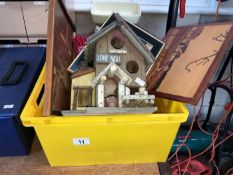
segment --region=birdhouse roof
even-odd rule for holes
[[[76,72],[79,68],[79,63],[87,57],[87,55],[91,54],[92,52],[93,47],[96,41],[103,36],[118,26],[118,28],[122,29],[121,31],[125,32],[125,34],[136,47],[136,48],[140,50],[140,53],[144,56],[147,66],[150,66],[154,59],[155,61],[159,55],[164,47],[165,43],[149,33],[140,27],[121,17],[120,15],[116,14],[112,14],[105,22],[100,28],[100,31],[97,32],[89,37],[87,42],[84,48],[74,60],[70,65],[67,70],[72,73]],[[93,57],[94,56],[89,56],[90,60],[86,60],[88,61],[92,61]]]
[[[85,67],[87,68],[82,68],[73,74],[72,75],[72,79],[75,78],[85,75],[90,73],[95,72],[95,69],[91,67]]]
[[[152,64],[154,59],[154,55],[151,52],[147,47],[140,39],[131,28],[119,14],[115,14],[114,13],[115,21],[113,21],[109,24],[104,27],[100,30],[87,38],[87,45],[96,43],[98,40],[99,39],[104,36],[111,31],[116,28],[120,28],[119,29],[131,42],[138,50],[144,57],[145,61],[148,64],[146,65],[150,65]]]

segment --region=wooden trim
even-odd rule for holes
[[[196,104],[196,102],[193,102],[193,100],[194,99],[185,97],[173,95],[160,92],[154,91],[150,91],[150,93],[155,94],[156,97],[160,97],[165,98],[172,100],[178,101],[185,102],[189,104]]]
[[[55,0],[50,0],[49,3],[49,9],[48,20],[47,39],[47,44],[46,61],[45,88],[45,97],[43,111],[43,115],[48,116],[51,114],[51,107],[52,89],[52,81],[51,81],[53,78],[53,60],[50,58],[53,58],[54,44],[54,33],[55,19],[54,21],[55,12],[54,14],[55,8]]]
[[[169,70],[167,71],[160,71],[155,77],[154,75],[156,71],[156,66],[160,61],[159,56],[158,57],[151,66],[147,73],[147,83],[148,87],[147,87],[149,91],[153,91],[153,89],[157,89],[161,83],[163,79],[166,75]],[[167,58],[171,53],[176,46],[176,42],[174,39],[168,47],[166,44],[165,44],[162,50],[159,55],[161,55],[164,53],[164,57]],[[176,28],[171,28],[167,34],[168,35],[170,35],[175,29]],[[162,59],[160,65],[164,65],[164,62],[166,62],[165,58],[163,61]],[[174,60],[171,63],[170,61],[168,66],[169,68],[171,67]],[[163,39],[164,43],[166,43],[167,38],[166,37]]]
[[[59,89],[59,92],[64,91],[64,85],[60,82],[59,86],[55,88],[53,86],[55,75],[54,77],[56,67],[57,71],[61,71],[59,66],[64,60],[68,64],[72,58],[73,54],[73,48],[70,43],[73,42],[68,38],[71,34],[70,31],[74,32],[75,28],[69,17],[61,0],[50,0],[49,3],[48,27],[47,38],[47,45],[46,62],[46,66],[45,89],[45,100],[43,110],[43,115],[48,116],[57,111],[61,110],[59,106],[54,105],[55,98],[59,99],[65,95],[59,94],[54,95],[55,90]],[[62,43],[60,44],[65,46],[60,48],[65,49],[59,52],[57,46],[58,46],[57,42]],[[64,22],[64,28],[61,27]],[[63,69],[67,69],[64,67],[68,65],[64,65]],[[59,100],[59,102],[63,102],[64,100]],[[69,55],[65,52],[69,52],[70,56]],[[59,105],[64,107],[64,104]],[[67,82],[62,82],[65,83]]]
[[[91,89],[92,90],[94,89],[90,86],[73,86],[73,89],[77,89],[86,90]]]
[[[82,68],[73,74],[72,74],[71,78],[73,79],[74,78],[80,77],[80,76],[88,74],[92,72],[95,72],[95,69],[91,67],[86,67],[88,68]]]

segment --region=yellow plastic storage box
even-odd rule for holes
[[[42,117],[43,98],[38,106],[38,98],[44,84],[45,70],[44,68],[33,91],[21,115],[21,118],[25,126],[33,126],[38,136],[49,162],[51,166],[73,166],[86,165],[109,164],[122,164],[135,163],[158,162],[164,162],[167,158],[177,132],[181,123],[186,121],[188,116],[188,111],[184,104],[177,102],[164,99],[157,99],[156,103],[159,110],[156,114],[101,116],[74,116],[70,117],[66,116],[56,116]]]

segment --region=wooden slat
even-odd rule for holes
[[[65,109],[69,109],[70,95],[66,95],[70,93],[70,80],[67,68],[70,64],[74,58],[74,54],[72,42],[72,35],[75,29],[63,5],[61,0],[49,0],[49,8],[48,31],[47,42],[46,69],[46,77],[45,84],[46,82],[45,91],[45,102],[43,114],[47,116]]]
[[[157,107],[139,107],[141,108],[135,107],[136,108],[128,107],[121,108],[117,107],[83,107],[79,108],[76,108],[78,109],[74,111],[72,110],[62,111],[63,116],[88,116],[97,115],[102,116],[109,115],[130,114],[151,114],[157,111]]]
[[[233,22],[224,23],[210,24],[186,27],[173,28],[166,36],[164,40],[166,44],[164,49],[158,59],[151,68],[147,76],[148,89],[151,93],[155,93],[157,96],[193,104],[197,104],[201,96],[206,89],[211,79],[219,64],[224,58],[232,45],[233,35]]]
[[[83,68],[72,74],[71,78],[73,79],[74,78],[80,77],[80,76],[88,74],[92,72],[95,72],[95,69],[91,67],[86,67],[88,68]]]

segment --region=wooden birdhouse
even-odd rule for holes
[[[95,74],[91,74],[92,79],[86,87],[85,83],[78,87],[79,91],[76,90],[76,84],[81,84],[76,82],[82,77],[76,76],[72,83],[74,98],[73,109],[82,110],[82,108],[75,108],[78,107],[88,107],[84,109],[86,113],[96,113],[103,112],[103,108],[107,107],[111,112],[116,112],[115,108],[122,107],[120,110],[126,111],[133,111],[137,113],[137,107],[140,107],[145,113],[155,111],[154,103],[155,95],[150,95],[146,89],[146,73],[156,57],[152,54],[157,52],[153,44],[151,45],[140,37],[137,35],[145,36],[145,40],[155,41],[148,33],[122,19],[118,14],[114,14],[109,19],[105,27],[100,27],[102,29],[87,38],[87,43],[84,49],[77,57],[74,61],[69,70],[73,70],[77,68],[80,61],[85,61],[88,65],[92,65],[95,70]],[[80,90],[86,88],[90,95],[85,97],[90,100],[81,105],[79,98],[82,93]],[[95,96],[95,106],[94,106],[90,96]],[[92,107],[97,107],[101,108],[101,111]],[[95,95],[93,92],[95,89]],[[133,26],[134,29],[130,28]]]
[[[100,73],[100,72],[112,62],[118,65],[120,69],[124,71],[133,81],[127,86],[130,88],[135,88],[136,90],[140,87],[144,87],[146,79],[146,71],[148,67],[152,64],[154,57],[146,46],[138,37],[132,30],[128,24],[118,15],[114,15],[117,17],[117,20],[111,24],[94,34],[88,38],[87,47],[87,52],[89,53],[91,49],[95,48],[95,55],[91,56],[95,58],[93,61],[94,66],[96,70],[96,74]],[[113,82],[109,84],[113,84],[117,81],[113,79],[110,79],[106,82]]]
[[[146,64],[145,63],[144,58],[143,56],[127,37],[122,33],[120,29],[116,28],[108,33],[99,40],[97,41],[96,48],[96,56],[95,63],[96,73],[98,73],[106,67],[106,65],[110,63],[110,62],[114,62],[125,72],[134,80],[137,78],[139,78],[144,81],[145,81]],[[132,81],[132,83],[128,86],[131,87],[139,87],[141,86],[134,81]]]
[[[115,15],[116,18],[115,22],[111,23],[106,27],[94,34],[87,39],[87,46],[85,51],[87,60],[90,61],[92,60],[96,72],[96,76],[94,80],[92,80],[92,88],[96,88],[96,102],[98,107],[123,107],[125,103],[132,100],[136,100],[140,101],[140,106],[142,101],[148,104],[152,104],[154,101],[154,97],[149,97],[147,92],[144,94],[139,94],[138,92],[140,88],[146,89],[146,71],[153,61],[154,57],[150,51],[145,44],[138,37],[132,30],[128,24],[118,15]],[[137,95],[133,96],[129,93],[136,93]]]

